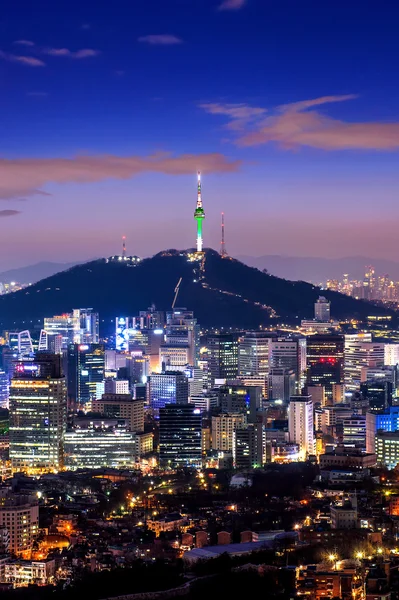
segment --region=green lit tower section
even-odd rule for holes
[[[197,241],[196,246],[197,252],[201,253],[203,249],[202,224],[205,217],[205,213],[203,209],[202,203],[201,188],[201,175],[199,171],[198,174],[197,200],[196,209],[194,215],[194,217],[197,223]]]

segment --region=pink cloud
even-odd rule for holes
[[[43,61],[34,57],[24,56],[12,54],[0,51],[0,59],[2,59],[11,62],[17,62],[28,66],[37,67],[41,67],[47,64]]]
[[[223,11],[224,10],[238,10],[242,8],[243,8],[247,1],[248,0],[224,0],[220,6],[219,5],[219,10]]]
[[[247,127],[246,133],[240,133],[236,140],[237,144],[241,146],[256,146],[272,142],[277,143],[282,147],[289,149],[302,146],[306,146],[326,150],[343,150],[347,149],[358,150],[395,150],[399,148],[399,122],[386,123],[374,122],[348,122],[330,117],[317,110],[310,110],[325,104],[341,102],[356,98],[356,95],[341,95],[339,96],[329,96],[283,105],[276,108],[271,116],[264,117],[253,112],[253,119],[239,122]],[[216,105],[222,107],[218,110],[207,110],[213,114],[222,114],[228,117],[230,129],[243,129],[236,127],[237,117],[223,109],[223,105]],[[248,115],[254,107],[247,106]]]
[[[83,49],[75,51],[72,51],[66,48],[49,48],[42,51],[49,56],[62,57],[67,57],[75,59],[80,59],[97,56],[101,53],[97,50],[91,49]]]
[[[122,157],[112,155],[92,156],[79,156],[72,158],[66,158],[0,159],[0,198],[5,199],[40,194],[48,194],[39,189],[49,183],[65,184],[70,183],[86,183],[102,181],[109,179],[127,180],[139,174],[149,172],[179,175],[194,173],[199,169],[205,172],[234,172],[240,168],[241,161],[231,161],[223,155],[218,153],[202,154],[195,155],[189,154],[174,156],[168,153],[158,153],[145,157],[136,156]]]
[[[142,43],[147,43],[151,45],[175,45],[183,43],[182,39],[174,35],[168,34],[161,34],[157,35],[149,35],[138,37],[138,41]]]
[[[200,107],[210,114],[227,116],[230,120],[226,127],[233,130],[240,130],[245,128],[249,123],[262,117],[267,113],[266,109],[258,107],[253,107],[243,104],[232,104],[211,103],[201,104]]]
[[[35,43],[29,40],[21,39],[22,40],[17,40],[13,42],[13,43],[17,45],[21,45],[29,47],[35,46]]]

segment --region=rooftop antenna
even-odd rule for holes
[[[122,258],[126,258],[126,236],[122,236]]]
[[[221,215],[221,237],[220,256],[223,258],[227,257],[228,255],[225,244],[225,231],[224,216],[224,212],[222,212]]]

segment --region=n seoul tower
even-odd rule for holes
[[[197,200],[196,210],[194,214],[194,218],[197,223],[197,241],[196,245],[197,253],[202,253],[203,248],[202,229],[202,222],[205,217],[205,213],[203,209],[202,203],[201,188],[201,174],[199,171],[198,174]]]

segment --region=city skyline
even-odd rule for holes
[[[195,225],[192,218],[197,170],[203,172],[203,202],[207,217],[204,230],[204,247],[220,248],[220,212],[226,213],[226,245],[231,255],[281,255],[335,257],[363,255],[376,259],[394,257],[399,179],[396,166],[399,143],[398,87],[391,75],[395,66],[395,15],[399,9],[392,6],[391,17],[339,2],[329,2],[321,8],[312,0],[299,7],[293,0],[280,5],[254,0],[241,1],[197,0],[193,2],[152,0],[138,7],[120,0],[111,6],[60,0],[55,10],[49,2],[42,2],[33,15],[29,2],[23,0],[5,11],[0,50],[0,76],[3,82],[3,116],[0,173],[2,271],[47,259],[69,262],[116,254],[122,235],[127,235],[127,253],[148,256],[168,247],[187,248],[195,246]]]

